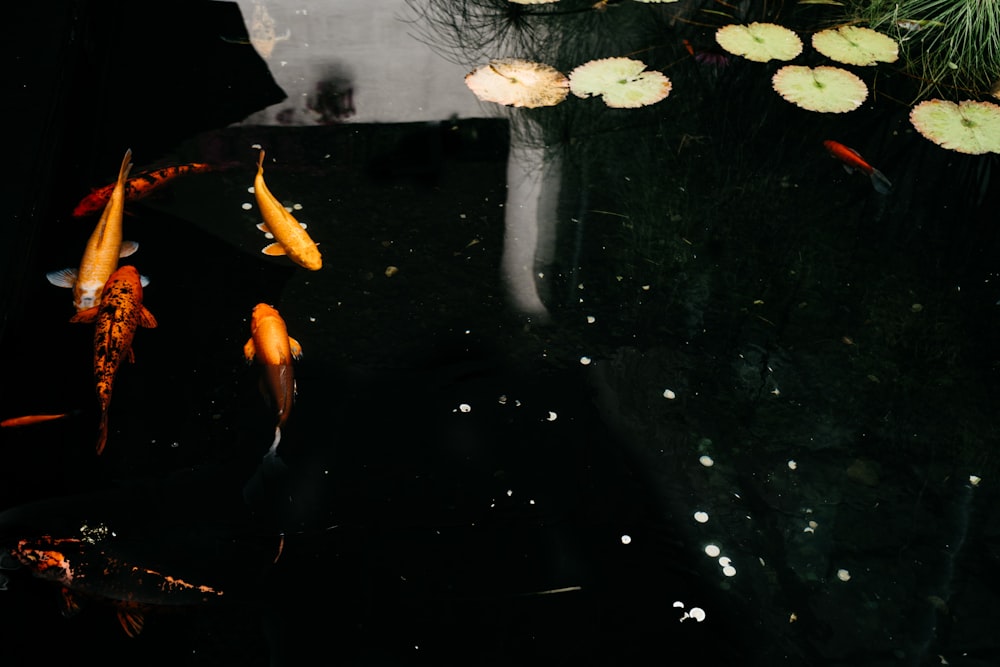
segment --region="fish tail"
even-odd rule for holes
[[[106,445],[108,436],[108,414],[106,410],[102,412],[100,421],[98,439],[96,447],[96,451],[97,455],[101,455]]]
[[[889,194],[892,190],[892,185],[885,175],[878,170],[873,168],[870,174],[871,181],[874,188],[879,194]]]
[[[275,429],[275,436],[273,441],[266,455],[264,456],[273,457],[276,455],[276,451],[281,439],[281,429],[279,425]]]

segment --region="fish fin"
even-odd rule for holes
[[[873,169],[870,176],[874,189],[881,194],[889,194],[892,190],[892,184],[879,170]]]
[[[289,337],[289,343],[292,355],[294,359],[298,360],[303,354],[301,345],[296,339]]]
[[[62,587],[60,601],[60,612],[63,617],[69,618],[79,613],[81,608],[77,600],[70,589],[66,587]]]
[[[96,454],[101,455],[106,446],[108,435],[108,413],[106,409],[102,411],[99,428],[98,440],[96,446]]]
[[[142,287],[147,287],[150,282],[149,278],[148,277],[144,275],[140,275],[140,283]]]
[[[91,323],[95,321],[99,312],[99,308],[96,306],[78,312],[70,318],[69,322],[75,322]]]
[[[299,222],[299,226],[300,225],[302,229],[307,229],[307,224],[305,223]]]
[[[281,439],[281,431],[280,426],[276,426],[275,431],[275,436],[273,441],[268,451],[265,455],[265,458],[269,457],[276,458],[276,451]]]
[[[120,247],[119,257],[122,258],[130,256],[136,252],[140,245],[136,242],[128,240],[123,240]]]
[[[134,349],[130,346],[127,351],[125,355],[125,359],[130,363],[135,363],[135,358]]]
[[[120,609],[117,613],[118,619],[124,631],[129,637],[134,638],[140,634],[144,625],[144,617],[142,613],[134,610],[125,611]]]
[[[156,328],[158,324],[152,313],[144,306],[142,306],[139,315],[139,325],[146,328]]]
[[[246,343],[243,348],[244,352],[244,356],[247,362],[252,362],[255,356],[255,345],[252,337]]]
[[[853,174],[856,170],[855,168],[847,164],[842,164],[843,169],[849,174]]]
[[[273,235],[266,224],[267,223],[261,222],[256,225],[257,229],[264,233],[273,237]]]
[[[47,280],[53,285],[66,288],[73,288],[76,282],[78,275],[77,270],[72,268],[67,268],[61,270],[49,272],[46,275]]]
[[[282,256],[286,255],[286,251],[282,245],[278,243],[272,243],[262,248],[262,253],[271,256]]]

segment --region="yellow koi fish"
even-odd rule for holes
[[[106,206],[87,244],[78,269],[68,268],[46,274],[48,281],[54,285],[73,289],[75,309],[79,312],[99,305],[105,284],[118,265],[119,258],[131,256],[138,248],[138,243],[122,240],[122,230],[126,182],[132,166],[130,148],[123,159],[117,181]],[[149,281],[143,278],[145,285]]]
[[[316,244],[306,231],[306,226],[296,220],[272,194],[265,183],[263,175],[263,163],[265,151],[261,148],[258,161],[258,169],[254,182],[255,197],[264,221],[256,226],[276,241],[262,248],[263,253],[270,256],[286,255],[296,263],[310,270],[319,270],[322,266],[322,258]]]

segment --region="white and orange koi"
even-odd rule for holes
[[[140,326],[151,328],[158,326],[155,318],[142,303],[143,291],[139,274],[134,266],[124,265],[116,270],[107,281],[100,305],[79,312],[71,318],[70,322],[96,322],[94,340],[94,376],[101,409],[99,433],[96,451],[99,456],[106,446],[108,435],[108,414],[115,377],[123,359],[134,361],[132,343],[136,329]]]
[[[119,258],[132,255],[138,248],[138,243],[122,240],[122,232],[126,182],[132,166],[130,148],[124,155],[117,181],[106,206],[86,246],[78,269],[69,268],[46,273],[47,280],[55,286],[73,288],[74,306],[78,312],[97,306],[100,302],[105,283],[117,267]]]
[[[264,221],[256,226],[276,241],[262,248],[263,253],[270,256],[286,255],[296,263],[310,270],[319,270],[322,266],[322,258],[317,246],[306,230],[306,226],[293,217],[268,189],[263,176],[263,163],[265,151],[260,149],[257,173],[254,180],[254,188],[255,198]]]
[[[286,324],[276,309],[266,303],[258,303],[253,309],[251,323],[251,337],[244,346],[244,355],[248,362],[256,360],[264,367],[265,379],[271,396],[275,402],[277,410],[277,421],[274,440],[268,452],[268,456],[274,456],[281,438],[281,429],[287,422],[297,390],[291,361],[301,358],[302,352],[301,345],[288,335]]]

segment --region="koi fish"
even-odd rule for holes
[[[261,148],[258,161],[258,170],[254,180],[255,197],[264,221],[256,226],[275,242],[262,248],[263,253],[270,256],[286,255],[296,263],[310,270],[319,270],[322,266],[321,255],[316,244],[306,231],[306,226],[296,220],[272,194],[265,183],[263,175],[263,163],[265,151]]]
[[[105,284],[118,265],[119,258],[131,256],[138,248],[138,243],[122,240],[122,224],[125,196],[124,192],[126,179],[132,168],[130,148],[124,156],[117,181],[105,208],[87,244],[78,269],[68,268],[46,274],[48,281],[55,286],[73,288],[75,309],[79,312],[99,305]]]
[[[94,341],[94,375],[101,411],[99,433],[96,451],[99,456],[106,446],[108,434],[108,413],[115,376],[123,359],[135,362],[132,343],[136,329],[140,326],[151,328],[158,326],[154,316],[142,305],[143,291],[140,276],[134,266],[126,265],[117,269],[108,280],[104,288],[104,295],[100,305],[79,312],[71,318],[71,322],[96,322]]]
[[[265,378],[271,396],[276,403],[278,420],[275,429],[275,438],[267,454],[273,457],[280,441],[282,428],[288,419],[297,390],[292,367],[292,360],[298,360],[302,354],[301,345],[293,338],[289,337],[285,322],[276,309],[266,303],[258,303],[252,311],[251,326],[251,337],[244,346],[244,355],[247,361],[251,362],[255,359],[264,366]]]
[[[81,609],[76,594],[109,601],[116,609],[119,622],[129,638],[137,636],[143,628],[145,612],[152,606],[201,604],[223,596],[224,592],[209,586],[190,583],[182,579],[123,561],[112,553],[107,535],[114,535],[106,528],[99,536],[89,535],[82,537],[59,538],[46,535],[31,539],[20,539],[10,554],[38,578],[60,584],[62,591],[63,616],[73,615]]]
[[[166,167],[141,173],[127,180],[124,185],[124,196],[126,201],[133,201],[143,198],[179,176],[210,171],[214,167],[206,163],[190,163]],[[73,217],[83,217],[101,210],[110,199],[117,183],[112,183],[105,186],[94,189],[77,204],[72,213]]]
[[[70,412],[57,414],[43,414],[27,415],[5,419],[0,422],[0,428],[19,427],[31,425],[44,422],[58,420],[80,414],[80,410]]]
[[[872,166],[856,151],[838,142],[831,140],[826,140],[822,143],[832,157],[836,158],[841,162],[848,173],[852,173],[857,170],[869,176],[875,190],[881,194],[889,194],[892,189],[892,184],[880,171]]]

